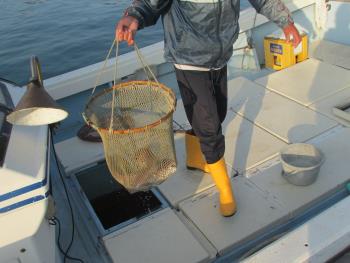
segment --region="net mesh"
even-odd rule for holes
[[[150,81],[130,81],[132,82],[121,83],[103,91],[90,98],[87,104],[83,115],[86,122],[98,131],[102,139],[107,164],[112,176],[130,192],[143,191],[147,190],[154,185],[159,184],[168,178],[176,169],[176,161],[173,132],[172,117],[175,107],[176,100],[173,92],[162,84]]]

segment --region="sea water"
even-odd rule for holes
[[[27,82],[30,76],[29,58],[33,55],[37,55],[41,63],[44,79],[48,78],[102,61],[105,57],[115,35],[115,27],[123,12],[132,1],[126,0],[82,0],[78,1],[66,0],[0,0],[0,77],[8,79],[23,85]],[[164,37],[160,19],[155,26],[137,32],[136,41],[139,47],[143,47],[161,41]],[[130,47],[123,43],[120,47],[120,54],[130,51]],[[249,4],[244,0],[241,4],[242,9],[246,8]]]

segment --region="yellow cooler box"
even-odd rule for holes
[[[288,42],[284,39],[274,37],[270,36],[265,37],[264,42],[265,59],[265,63],[266,67],[276,70],[280,70],[288,67],[304,60],[308,58],[308,40],[306,34],[302,34],[302,40],[300,44],[295,48],[293,47],[292,42]]]

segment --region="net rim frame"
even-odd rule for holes
[[[82,114],[84,121],[89,125],[100,132],[106,132],[114,134],[125,134],[143,132],[149,129],[159,125],[166,120],[170,118],[170,116],[174,113],[176,106],[177,102],[176,97],[173,91],[169,88],[163,84],[158,82],[147,80],[138,80],[136,81],[130,81],[119,83],[109,88],[105,89],[98,93],[93,96],[91,96],[88,102],[85,106],[84,111]],[[126,87],[132,84],[141,85],[150,84],[153,86],[157,86],[161,89],[165,91],[170,97],[173,102],[170,111],[157,121],[142,127],[120,130],[115,130],[107,128],[102,128],[98,127],[92,123],[86,115],[85,112],[89,105],[92,101],[108,92],[112,91],[114,89],[118,89]]]

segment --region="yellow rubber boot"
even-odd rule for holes
[[[228,217],[233,215],[236,211],[236,204],[232,189],[231,184],[229,177],[227,173],[226,166],[224,158],[223,158],[218,161],[217,162],[212,164],[208,164],[209,169],[212,177],[219,191],[220,197],[220,210],[222,215]]]
[[[188,169],[198,169],[203,171],[204,172],[209,173],[209,170],[208,165],[205,160],[201,151],[198,137],[189,133],[190,132],[186,132],[185,136],[186,154],[186,164]]]

